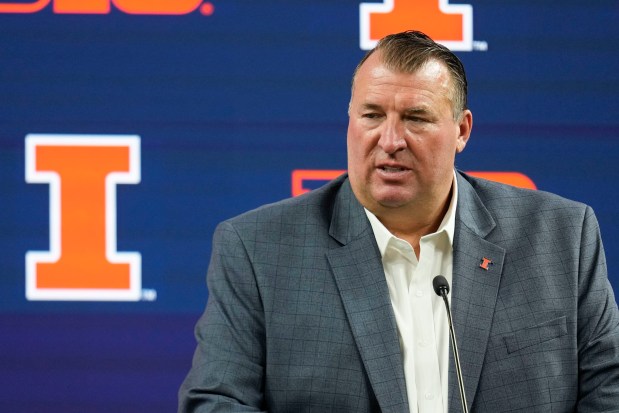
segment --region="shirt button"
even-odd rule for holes
[[[416,292],[416,296],[418,297],[422,297],[423,296],[423,292],[421,290],[417,290]]]
[[[428,400],[432,400],[434,398],[434,394],[430,392],[427,392],[425,395],[425,399]]]
[[[422,340],[418,340],[418,345],[421,347],[425,347],[427,343],[426,342],[425,340],[421,339]]]

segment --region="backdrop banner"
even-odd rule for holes
[[[474,116],[473,134],[465,151],[456,159],[458,169],[512,184],[551,192],[592,205],[600,222],[612,285],[619,289],[619,129],[619,6],[615,0],[530,1],[434,0],[335,1],[207,0],[17,0],[0,2],[0,338],[0,412],[175,412],[177,390],[189,368],[194,347],[193,327],[208,300],[205,277],[216,223],[257,206],[312,190],[346,170],[347,113],[352,72],[364,53],[386,34],[407,29],[421,29],[456,52],[465,64],[469,81],[469,103]]]

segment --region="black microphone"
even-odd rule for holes
[[[463,413],[468,413],[468,409],[466,399],[458,350],[454,328],[453,328],[451,312],[447,296],[450,290],[449,284],[445,277],[441,275],[437,275],[432,282],[434,291],[438,296],[442,297],[446,307],[449,327],[449,331],[456,369],[462,405]]]

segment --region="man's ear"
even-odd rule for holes
[[[467,143],[471,133],[473,123],[472,112],[467,109],[462,112],[458,125],[459,129],[459,134],[457,140],[456,152],[461,153],[464,149]]]

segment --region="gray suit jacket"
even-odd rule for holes
[[[391,412],[406,413],[408,408],[399,340],[379,252],[369,223],[345,175],[311,193],[254,210],[219,225],[215,234],[208,276],[209,298],[206,310],[196,327],[198,344],[192,368],[179,392],[179,412]],[[619,412],[619,318],[616,302],[607,278],[605,260],[597,223],[591,208],[544,192],[518,189],[458,174],[459,196],[454,242],[452,308],[469,407],[472,412]],[[449,412],[461,411],[454,366],[451,359],[449,377]],[[479,266],[484,257],[493,261],[486,271]]]

